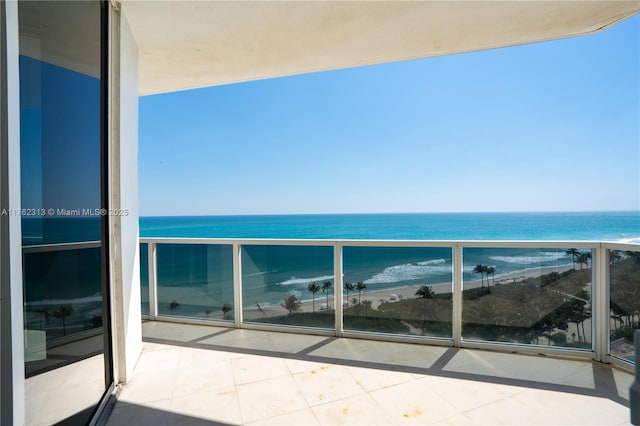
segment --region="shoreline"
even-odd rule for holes
[[[452,293],[452,283],[437,283],[435,284],[417,284],[409,286],[399,286],[376,290],[366,290],[361,293],[360,301],[371,301],[373,309],[377,309],[382,302],[397,301],[416,298],[415,292],[423,285],[430,285],[432,290],[438,294]],[[501,275],[495,281],[495,285],[505,285],[522,282],[530,278],[534,278],[554,272],[561,273],[573,269],[572,265],[567,266],[551,266],[518,271]],[[260,313],[255,305],[245,306],[243,315],[247,319],[255,319],[288,314],[288,311],[279,305],[268,304],[261,307],[265,314]],[[326,294],[315,298],[315,312],[326,312]],[[311,299],[303,299],[298,312],[307,313],[313,312],[313,303]],[[482,286],[481,280],[463,281],[463,290],[478,288]],[[352,306],[351,302],[354,298],[358,299],[358,291],[349,292],[349,301],[343,299],[343,303],[347,303]],[[334,298],[330,296],[328,310],[333,311]]]

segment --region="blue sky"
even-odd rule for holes
[[[140,98],[139,159],[140,212],[142,216],[185,215],[326,213],[640,210],[640,17],[636,16],[600,33],[589,36],[493,50],[257,81]]]

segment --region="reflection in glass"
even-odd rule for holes
[[[591,250],[570,248],[565,249],[489,248],[464,248],[463,253],[463,337],[469,339],[576,348],[591,349],[591,285],[592,279]]]
[[[141,313],[144,315],[150,315],[149,296],[149,284],[148,251],[148,244],[144,243],[140,243],[140,272],[141,294]]]
[[[222,320],[233,320],[233,304],[234,300],[233,287],[233,268],[232,245],[198,244],[158,244],[156,249],[157,259],[157,285],[158,314],[163,315]]]
[[[104,328],[109,314],[105,312],[106,288],[102,243],[103,221],[100,215],[102,188],[102,123],[101,2],[50,2],[20,1],[18,5],[20,41],[20,128],[21,182],[22,224],[26,387],[26,424],[86,424],[112,381],[110,368],[105,370],[106,358]]]
[[[333,288],[333,247],[299,246],[245,246],[241,250],[243,314],[244,321],[297,326],[333,328],[335,323]]]
[[[639,321],[640,309],[640,251],[611,251],[610,260],[610,354],[635,363],[635,353],[633,336],[634,330],[640,327]]]
[[[343,287],[344,329],[361,331],[436,337],[452,337],[452,248],[361,247],[343,247],[343,259],[344,283]]]
[[[41,331],[48,342],[49,341],[92,330],[101,330],[102,322],[101,269],[101,249],[98,243],[80,243],[73,246],[78,248],[60,247],[55,250],[44,250],[37,247],[25,248],[23,260],[25,266],[23,276],[24,284],[26,289],[25,296],[25,329],[33,331]],[[27,364],[27,376],[38,370],[36,365]]]

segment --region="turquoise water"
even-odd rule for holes
[[[372,239],[480,240],[596,240],[630,242],[640,242],[640,212],[581,212],[575,213],[476,213],[372,214],[300,215],[153,217],[140,217],[140,237],[175,237],[305,239]]]
[[[601,213],[396,214],[169,217],[144,217],[140,219],[140,237],[314,239],[446,240],[582,240],[640,242],[640,212],[607,212]],[[312,298],[307,288],[310,282],[333,281],[333,247],[245,246],[242,253],[243,297],[246,309],[257,303],[264,307],[280,304],[286,296],[293,294],[303,301]],[[344,282],[365,282],[368,292],[421,285],[451,286],[453,253],[450,248],[344,247],[343,254]],[[204,289],[211,294],[211,283],[216,281],[226,295],[201,302],[210,305],[232,300],[231,250],[226,251],[219,246],[177,246],[165,245],[158,255],[159,295],[168,294],[161,308],[182,293],[175,291],[185,286]],[[494,249],[468,248],[463,250],[463,280],[472,281],[480,278],[473,270],[476,264],[493,266],[496,270],[494,278],[497,282],[503,278],[534,271],[542,273],[550,268],[573,268],[573,258],[563,249],[546,248],[542,242],[537,249],[507,248]],[[191,309],[182,299],[181,313],[185,314]],[[191,307],[194,312],[203,311],[200,305]]]

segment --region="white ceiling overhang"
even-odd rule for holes
[[[611,1],[349,1],[125,1],[121,5],[139,48],[139,91],[141,95],[160,93],[288,75],[473,51],[542,41],[594,33],[640,12],[640,0]]]

